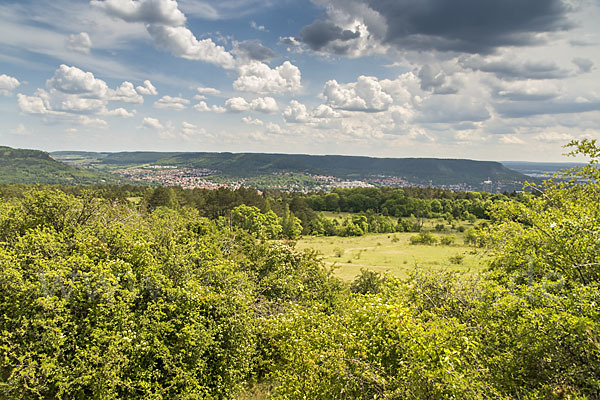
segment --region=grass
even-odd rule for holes
[[[456,235],[456,242],[452,245],[410,245],[410,237],[417,233],[371,234],[359,237],[305,237],[296,242],[299,249],[312,248],[321,253],[325,262],[336,267],[335,274],[345,280],[353,280],[360,272],[361,268],[384,273],[388,272],[399,277],[406,277],[409,272],[416,268],[423,268],[453,270],[469,272],[480,272],[485,266],[487,260],[481,249],[463,244],[463,234],[458,232],[431,232],[438,239],[449,234]]]

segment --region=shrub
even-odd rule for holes
[[[351,284],[351,291],[355,293],[366,294],[375,294],[379,293],[382,289],[385,282],[385,279],[380,273],[361,268],[360,273]]]
[[[466,231],[464,238],[464,243],[468,245],[473,245],[473,246],[478,244],[478,236],[474,229],[470,229]]]
[[[464,257],[464,256],[460,254],[456,254],[456,255],[450,257],[449,260],[451,264],[462,264]]]
[[[453,235],[447,235],[449,236],[445,236],[441,237],[440,242],[442,245],[446,245],[448,246],[454,244],[456,237]]]
[[[344,253],[344,250],[338,247],[335,247],[333,251],[335,257],[340,258],[341,258]]]
[[[411,244],[416,245],[416,244],[431,245],[437,243],[437,240],[431,233],[427,232],[421,232],[417,235],[411,236],[410,239]]]

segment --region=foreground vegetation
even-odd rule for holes
[[[594,163],[600,161],[600,151],[592,141],[574,144],[575,151],[590,156],[593,163],[577,173],[592,180],[584,185],[549,183],[537,194],[495,202],[489,209],[490,227],[484,229],[475,243],[488,249],[491,259],[488,273],[417,270],[404,279],[365,270],[350,284],[338,279],[313,250],[301,250],[286,240],[275,239],[299,227],[290,210],[283,207],[283,215],[268,207],[234,206],[229,217],[205,218],[197,207],[179,204],[172,191],[153,191],[136,204],[99,192],[74,191],[70,193],[42,187],[4,196],[0,204],[0,398],[197,399],[237,398],[256,389],[274,399],[329,398],[535,399],[558,398],[596,399],[600,393],[600,286],[600,175]],[[431,237],[425,231],[409,234],[416,246],[431,244]],[[150,201],[157,192],[168,196]]]

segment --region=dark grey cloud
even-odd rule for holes
[[[586,73],[591,71],[594,65],[593,61],[592,61],[588,59],[576,57],[572,61],[578,68],[579,72],[582,73]]]
[[[268,61],[272,59],[276,54],[269,48],[264,46],[260,41],[256,40],[246,40],[248,41],[237,42],[233,51],[236,55],[248,58],[253,60],[264,61]]]
[[[572,7],[567,4],[567,0],[329,0],[321,3],[351,18],[363,19],[368,26],[370,34],[383,43],[392,45],[402,50],[457,52],[476,54],[488,54],[503,46],[521,46],[539,43],[539,33],[554,32],[568,29],[573,26],[569,20],[568,15]],[[302,29],[300,38],[314,50],[322,49],[328,42],[341,36],[341,28],[328,21],[317,21]],[[381,18],[362,18],[369,13],[376,13]],[[385,30],[375,24],[385,24]]]
[[[472,53],[488,53],[502,46],[515,46],[531,44],[534,40],[532,34],[566,29],[570,26],[566,16],[569,9],[562,0],[503,0],[499,1],[475,0],[426,0],[422,1],[402,0],[368,0],[370,7],[380,13],[388,21],[387,41],[402,46],[406,45],[418,49],[426,49]]]
[[[477,57],[469,57],[460,60],[460,64],[465,68],[467,68],[495,74],[498,78],[506,80],[513,80],[532,79],[536,80],[543,79],[561,79],[571,76],[570,71],[562,68],[553,62],[547,61],[535,61],[519,62],[507,60],[487,60]]]
[[[316,20],[312,24],[305,27],[301,30],[298,39],[309,46],[313,50],[317,51],[322,49],[331,42],[337,40],[346,41],[360,37],[360,32],[355,32],[348,30],[344,30],[330,21]],[[348,50],[348,46],[338,46],[333,49],[337,54],[345,54]]]

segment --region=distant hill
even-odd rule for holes
[[[0,146],[0,184],[18,183],[29,184],[92,184],[108,182],[115,183],[119,182],[120,178],[105,173],[77,168],[56,160],[49,154],[40,150],[18,149],[2,146]]]
[[[61,160],[86,159],[103,166],[122,167],[138,165],[170,165],[182,167],[205,168],[220,171],[224,175],[243,177],[259,176],[282,172],[293,172],[335,176],[348,179],[362,179],[381,175],[403,177],[415,184],[452,185],[465,184],[476,187],[488,179],[497,182],[518,182],[527,179],[525,175],[507,168],[498,162],[479,161],[459,159],[409,158],[375,158],[371,157],[326,155],[322,156],[293,154],[233,153],[223,153],[151,152],[91,153],[87,152],[57,152],[52,154]]]

